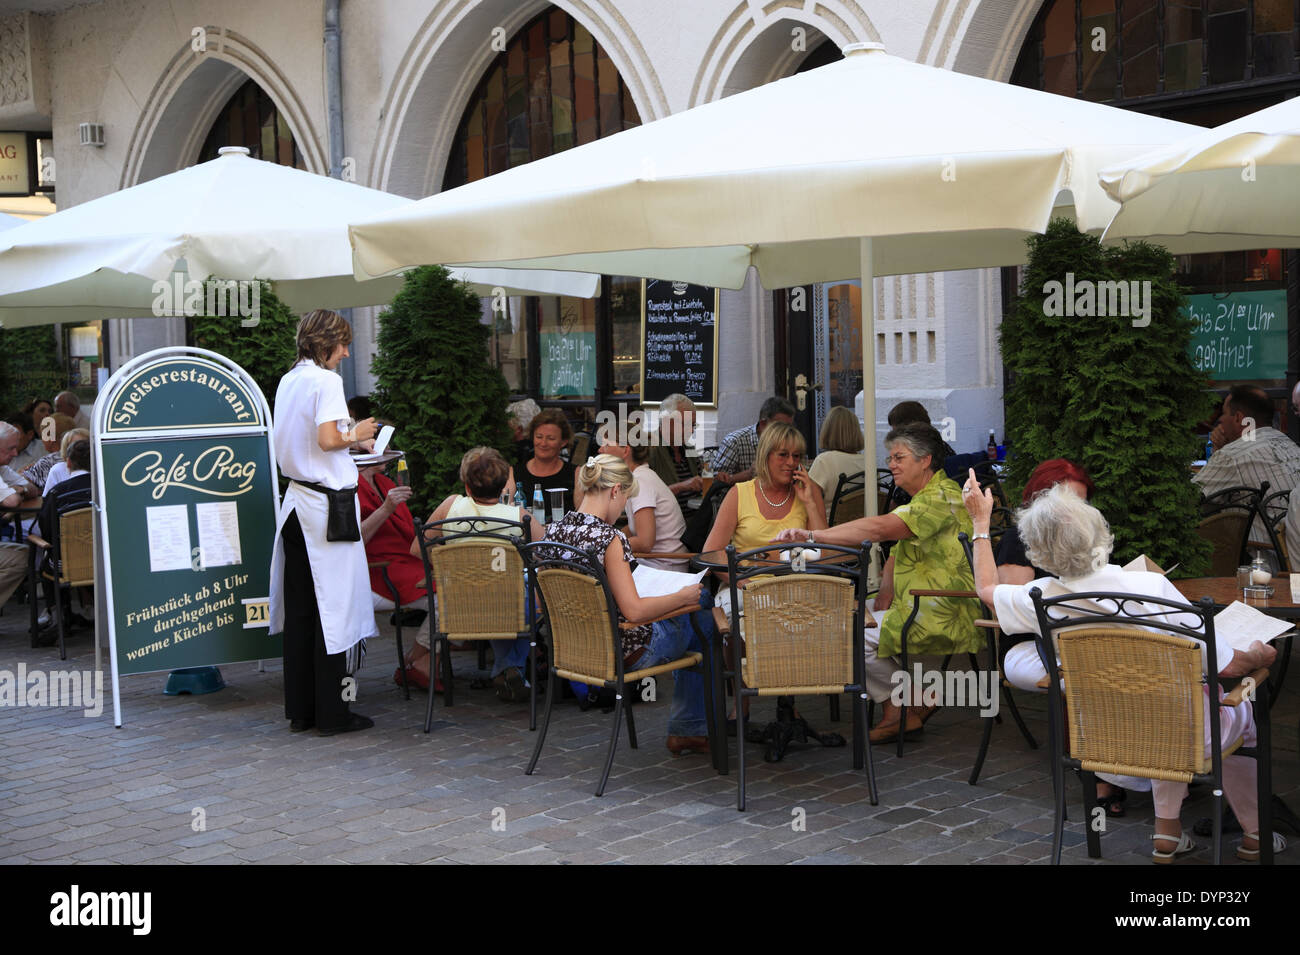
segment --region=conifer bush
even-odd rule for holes
[[[262,280],[258,301],[259,307],[256,324],[244,326],[244,317],[238,314],[223,316],[204,315],[191,318],[191,339],[196,346],[218,353],[239,364],[258,384],[272,409],[279,380],[294,363],[297,355],[296,332],[299,317],[275,294],[270,283]]]
[[[1216,399],[1188,355],[1193,325],[1181,312],[1187,297],[1175,280],[1175,258],[1162,248],[1141,242],[1108,249],[1066,220],[1054,220],[1045,235],[1029,239],[1031,254],[1020,291],[1001,327],[1002,358],[1014,378],[1004,398],[1010,449],[1008,485],[1015,501],[1034,467],[1043,460],[1062,456],[1084,466],[1098,486],[1092,502],[1106,517],[1116,538],[1112,562],[1123,564],[1143,553],[1165,569],[1180,563],[1176,576],[1200,576],[1208,566],[1209,546],[1196,534],[1201,494],[1190,478],[1189,463],[1200,456],[1195,424],[1212,414]],[[1150,281],[1149,325],[1131,315],[1067,315],[1050,300],[1048,282],[1064,283],[1071,272],[1075,282]]]
[[[388,309],[381,314],[377,353],[371,368],[377,381],[372,399],[397,428],[393,444],[406,452],[413,491],[412,510],[420,519],[447,495],[464,489],[459,477],[460,458],[472,447],[481,445],[506,449],[512,441],[505,414],[510,392],[502,374],[489,360],[489,328],[483,323],[480,300],[468,285],[453,280],[445,268],[430,265],[407,272],[403,286]]]

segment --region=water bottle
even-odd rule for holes
[[[534,487],[532,508],[534,520],[544,526],[546,525],[544,500],[541,487],[538,485]]]
[[[1213,452],[1213,447],[1212,440],[1207,440],[1205,447],[1205,460],[1208,462]]]

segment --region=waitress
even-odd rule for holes
[[[376,635],[366,557],[359,529],[359,509],[356,499],[358,471],[347,450],[354,444],[374,438],[376,428],[373,417],[351,427],[341,378],[333,372],[348,353],[352,329],[338,313],[319,309],[303,316],[297,328],[298,362],[280,379],[275,402],[274,442],[280,470],[290,482],[282,505],[272,561],[269,602],[271,633],[283,632],[285,710],[293,733],[315,728],[323,736],[373,727],[373,720],[349,711],[347,652],[364,639]]]

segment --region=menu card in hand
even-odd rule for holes
[[[702,571],[696,574],[665,570],[639,564],[633,573],[634,582],[639,596],[643,598],[662,596],[676,593],[688,585],[699,582],[707,571]]]
[[[1254,641],[1266,642],[1292,629],[1290,622],[1272,617],[1239,601],[1235,601],[1214,617],[1214,627],[1216,642],[1229,645],[1235,650],[1247,650]]]

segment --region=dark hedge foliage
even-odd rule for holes
[[[240,315],[195,317],[190,320],[192,341],[197,346],[220,354],[239,364],[258,384],[272,409],[279,380],[294,363],[297,351],[296,332],[298,317],[276,296],[270,283],[262,280],[259,302],[258,324],[246,327],[242,325],[243,319]]]
[[[1031,255],[1020,292],[1001,328],[1002,358],[1015,379],[1005,396],[1007,432],[1013,452],[1008,483],[1016,501],[1032,469],[1043,460],[1062,456],[1084,466],[1098,486],[1093,502],[1108,519],[1116,539],[1113,561],[1122,564],[1143,552],[1166,569],[1180,562],[1176,576],[1196,576],[1206,571],[1210,548],[1197,534],[1200,492],[1190,481],[1189,462],[1200,456],[1194,426],[1212,413],[1215,400],[1206,381],[1189,360],[1191,325],[1181,312],[1186,292],[1175,282],[1175,260],[1165,249],[1141,242],[1108,249],[1066,220],[1055,220],[1044,235],[1029,240]],[[1083,316],[1049,315],[1045,310],[1046,282],[1064,282],[1070,272],[1076,281],[1151,281],[1151,324],[1135,328],[1131,315]]]
[[[447,269],[431,265],[407,272],[403,287],[381,315],[377,354],[371,367],[377,382],[372,398],[397,429],[393,444],[406,452],[413,494],[412,511],[419,516],[426,515],[448,494],[464,490],[458,476],[461,458],[468,449],[482,444],[506,451],[512,440],[506,417],[509,389],[502,375],[489,361],[489,330],[482,320],[481,302],[469,286],[452,280]]]

